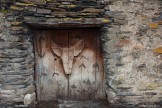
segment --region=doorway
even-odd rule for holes
[[[68,29],[66,30],[35,30],[35,37],[34,41],[35,45],[35,75],[37,91],[37,97],[38,101],[51,100],[91,100],[106,99],[105,92],[105,77],[103,67],[103,58],[101,45],[100,38],[100,29]]]

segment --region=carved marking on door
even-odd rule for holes
[[[74,57],[78,56],[82,51],[84,47],[84,43],[83,40],[78,40],[77,43],[72,46],[71,46],[67,48],[63,48],[55,44],[52,40],[51,44],[52,43],[51,45],[53,46],[51,46],[53,51],[56,55],[62,59],[64,70],[66,75],[67,74],[72,74],[72,70],[73,62]]]

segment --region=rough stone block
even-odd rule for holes
[[[28,106],[34,103],[36,98],[36,94],[34,93],[32,94],[26,94],[24,98],[24,105],[27,105]]]
[[[20,6],[37,6],[31,3],[26,3],[16,2],[15,5]]]
[[[162,54],[162,46],[156,48],[152,51],[156,53]]]

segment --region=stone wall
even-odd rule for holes
[[[21,16],[14,15],[17,13],[9,10],[6,10],[5,7],[1,7],[0,14],[0,103],[2,103],[23,102],[25,94],[31,94],[35,92],[35,88],[33,80],[34,70],[34,63],[33,44],[33,38],[30,34],[29,30],[22,22]]]
[[[144,107],[148,108],[152,107],[157,108],[161,108],[160,104],[162,97],[162,64],[162,22],[162,1],[160,0],[110,0],[111,4],[109,6],[110,10],[105,12],[105,14],[111,16],[113,20],[112,24],[108,27],[103,28],[106,34],[103,35],[103,39],[105,42],[104,46],[105,56],[105,68],[107,75],[107,85],[108,83],[107,95],[110,105],[115,106],[130,107],[128,108],[137,107]]]
[[[38,0],[0,0],[0,103],[19,102],[23,102],[26,96],[35,96],[34,67],[33,33],[32,28],[42,28],[74,27],[102,27],[102,33],[101,37],[102,41],[104,56],[104,64],[106,76],[106,86],[107,84],[106,93],[109,104],[114,107],[147,107],[161,108],[162,91],[162,83],[161,76],[162,66],[162,17],[162,0],[97,0],[99,1],[91,0],[51,0],[46,0],[42,1]],[[25,99],[25,104],[28,104]]]

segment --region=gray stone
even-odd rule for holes
[[[32,94],[26,94],[24,98],[24,105],[28,106],[34,103],[36,98],[36,94],[34,93]]]
[[[36,7],[27,6],[26,8],[25,6],[25,9],[32,12],[36,12]]]
[[[70,5],[72,3],[68,2],[61,2],[61,4],[66,5]]]

